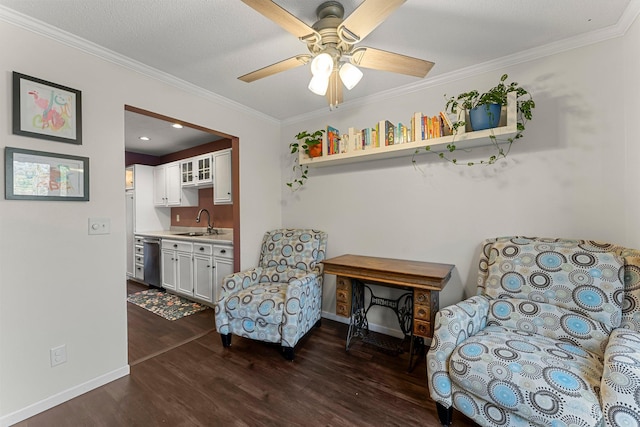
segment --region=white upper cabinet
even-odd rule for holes
[[[181,175],[180,162],[173,162],[166,164],[156,166],[154,170],[154,204],[159,207],[163,206],[167,207],[178,206],[198,206],[198,196],[197,189],[193,189],[183,188],[181,182]]]
[[[232,172],[231,149],[226,149],[212,153],[213,157],[214,181],[214,205],[229,204],[233,204],[232,195]]]

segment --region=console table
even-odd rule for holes
[[[336,275],[336,315],[350,318],[349,329],[347,337],[346,350],[350,348],[353,338],[358,337],[366,340],[368,333],[367,313],[371,307],[376,305],[391,308],[397,315],[401,330],[410,343],[410,371],[414,354],[414,337],[419,338],[422,344],[424,338],[432,338],[435,315],[439,308],[439,293],[449,281],[454,265],[354,255],[347,254],[323,261],[325,273]],[[375,296],[367,284],[381,285],[409,290],[396,300],[392,300]],[[365,304],[365,287],[371,292],[371,299]]]

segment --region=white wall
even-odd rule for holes
[[[640,115],[640,85],[639,81],[640,71],[640,57],[637,53],[640,45],[640,22],[636,21],[624,37],[622,50],[623,70],[624,97],[621,107],[624,112],[625,149],[624,158],[620,160],[620,167],[624,167],[625,175],[625,187],[624,200],[621,205],[626,215],[625,222],[625,230],[628,240],[637,244],[640,239],[640,228],[639,224],[640,212],[640,192],[638,188],[640,181],[640,168],[638,164],[640,157],[640,147],[638,135],[638,119]]]
[[[0,37],[3,41],[0,90],[0,149],[6,146],[90,157],[90,202],[0,201],[0,387],[0,425],[9,424],[128,372],[126,324],[124,167],[124,104],[131,105],[237,136],[240,141],[241,234],[242,266],[253,266],[257,260],[260,241],[264,230],[280,226],[280,171],[270,165],[278,164],[280,154],[272,147],[280,142],[279,123],[249,111],[161,82],[19,27],[0,19]],[[83,145],[76,145],[12,135],[11,126],[11,71],[16,71],[83,91]],[[89,236],[86,231],[89,217],[108,217],[111,222],[111,235]],[[62,343],[67,345],[68,363],[52,368],[49,361],[49,349]]]
[[[328,257],[348,253],[456,264],[453,277],[441,295],[441,308],[475,293],[476,261],[480,243],[484,238],[516,234],[598,239],[640,248],[640,233],[637,226],[639,185],[637,162],[639,152],[636,125],[639,109],[638,59],[635,53],[640,47],[638,22],[625,36],[436,86],[371,104],[340,108],[323,116],[284,125],[281,134],[288,143],[299,130],[316,130],[330,124],[345,133],[349,127],[361,128],[374,126],[381,119],[407,123],[415,110],[434,115],[444,108],[444,97],[472,89],[489,89],[504,72],[530,91],[536,102],[533,121],[529,122],[523,139],[515,143],[507,160],[491,166],[455,166],[426,153],[418,158],[419,169],[414,168],[409,157],[311,169],[307,184],[294,194],[283,187],[283,226],[315,226],[328,232]],[[335,312],[335,276],[327,276],[322,309],[330,315]],[[372,312],[371,322],[386,328],[399,329],[391,311],[382,314]],[[283,182],[290,179],[291,158],[283,146]],[[459,159],[484,159],[491,153],[481,148],[468,156],[458,155]],[[388,290],[379,289],[380,294],[398,295]]]

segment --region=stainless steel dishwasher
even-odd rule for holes
[[[160,238],[145,237],[143,241],[144,253],[144,282],[151,286],[161,287],[160,270]]]

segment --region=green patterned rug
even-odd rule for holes
[[[207,309],[207,306],[191,301],[181,297],[154,289],[151,289],[128,295],[127,301],[143,308],[168,320],[177,320],[181,318]]]

